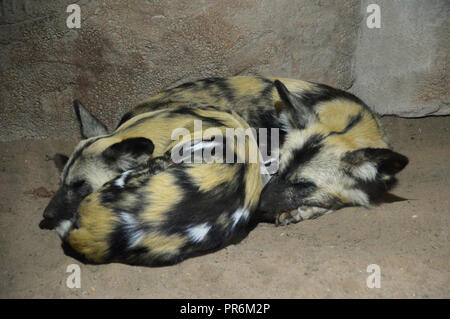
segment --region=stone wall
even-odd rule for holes
[[[380,64],[384,65],[381,53],[387,49],[371,52],[374,40],[389,46],[396,42],[384,28],[368,31],[364,29],[365,2],[358,1],[264,0],[172,0],[168,1],[148,0],[113,1],[87,0],[0,0],[0,140],[58,137],[67,138],[78,136],[78,129],[72,107],[72,99],[78,98],[112,128],[123,113],[141,100],[165,88],[203,77],[255,74],[284,76],[320,82],[354,91],[382,113],[397,113],[406,116],[424,114],[417,111],[432,105],[435,114],[448,113],[448,71],[441,65],[448,62],[448,39],[443,36],[448,24],[442,17],[448,17],[448,12],[436,12],[446,6],[447,1],[408,2],[412,7],[403,15],[416,14],[418,20],[427,19],[425,48],[416,44],[408,49],[413,52],[424,50],[421,63],[428,60],[430,73],[424,78],[417,68],[399,78],[384,78]],[[68,29],[66,25],[66,7],[73,2],[81,6],[81,29]],[[404,20],[385,9],[381,20],[388,26],[388,19],[394,19],[396,24]],[[397,67],[402,70],[408,69],[418,59],[415,53]],[[405,48],[406,45],[390,52],[389,58]],[[431,14],[422,16],[417,13],[422,8]],[[401,35],[412,25],[404,23]],[[401,96],[393,98],[396,89]],[[412,43],[421,39],[411,38]],[[384,99],[377,100],[380,93]],[[382,37],[372,33],[378,31]]]
[[[391,0],[364,0],[361,7],[363,16],[367,17],[366,7],[371,3],[376,3],[380,6],[381,14],[381,28],[369,29],[364,20],[361,26],[354,57],[353,75],[356,81],[350,91],[356,94],[382,114],[392,114],[409,117],[450,114],[450,84],[449,71],[450,61],[449,57],[450,49],[450,2],[446,0],[407,1]]]

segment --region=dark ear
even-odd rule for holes
[[[54,163],[57,168],[60,171],[58,172],[62,172],[69,158],[65,155],[58,153],[53,157],[53,159]]]
[[[105,125],[103,124],[85,108],[79,100],[74,100],[74,107],[76,115],[80,124],[80,128],[83,138],[88,138],[96,136],[108,134],[108,131]]]
[[[282,110],[279,114],[280,120],[284,121],[288,128],[305,128],[308,124],[314,117],[314,111],[309,107],[302,102],[301,98],[291,93],[281,81],[275,79],[274,84],[276,88],[283,104]]]
[[[407,157],[389,149],[381,148],[366,148],[358,150],[348,153],[343,159],[352,165],[359,166],[365,163],[370,162],[374,164],[377,169],[378,173],[390,175],[394,175],[399,172],[407,165],[409,161]]]
[[[109,147],[103,151],[103,156],[106,162],[110,165],[114,165],[121,170],[125,171],[134,167],[147,163],[151,157],[153,153],[154,149],[154,145],[152,141],[146,138],[138,137],[140,138],[130,138],[114,144]]]

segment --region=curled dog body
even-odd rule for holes
[[[247,129],[248,124],[232,111],[204,105],[197,107],[182,105],[165,110],[144,113],[131,119],[109,134],[101,123],[90,114],[80,103],[76,101],[75,106],[81,125],[82,133],[85,137],[66,161],[62,171],[60,188],[45,210],[41,228],[56,229],[62,240],[91,261],[98,262],[119,261],[127,263],[150,264],[161,262],[175,262],[187,256],[223,246],[239,237],[253,219],[263,185],[263,178],[260,172],[259,158],[252,162],[247,161],[250,149],[258,150],[252,134],[245,135],[244,149],[236,147],[233,156],[244,160],[231,163],[219,162],[217,133],[225,135],[226,128]],[[208,163],[173,163],[170,153],[177,144],[186,145],[185,135],[174,140],[172,134],[177,129],[184,129],[188,134],[191,151],[208,151],[218,159]],[[195,120],[202,120],[201,133],[195,130]],[[221,144],[226,146],[230,142],[227,136]],[[176,250],[173,243],[178,243]]]
[[[174,163],[169,151],[164,156],[151,159],[147,165],[130,170],[113,179],[82,201],[77,214],[76,226],[64,236],[64,240],[77,252],[95,263],[116,262],[149,266],[176,263],[188,257],[206,253],[236,242],[243,238],[256,221],[254,214],[258,205],[259,196],[263,186],[258,162],[252,163],[248,161],[247,149],[239,151],[239,147],[233,147],[236,157],[246,157],[236,163],[220,163],[221,155],[215,153],[217,162],[205,163]],[[193,138],[188,142],[191,150],[209,149],[212,135],[204,134],[201,141]],[[256,142],[249,138],[248,143],[254,143],[257,150]],[[224,147],[230,141],[222,141]],[[221,134],[226,132],[223,127]],[[228,121],[227,125],[234,124]]]
[[[212,103],[237,112],[254,128],[279,128],[280,157],[279,168],[263,192],[260,206],[262,220],[282,224],[286,224],[320,216],[346,206],[361,206],[368,207],[382,201],[383,197],[395,182],[395,175],[407,165],[408,161],[406,157],[391,150],[377,117],[363,101],[350,93],[324,85],[300,80],[244,76],[238,77],[205,79],[181,85],[158,94],[145,101],[122,117],[122,122],[147,111],[168,108],[175,103],[186,101],[194,102],[198,105]]]

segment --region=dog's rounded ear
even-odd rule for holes
[[[116,165],[122,170],[126,170],[130,169],[139,165],[145,164],[151,157],[153,153],[154,149],[154,143],[149,139],[141,137],[135,138],[129,138],[121,141],[110,146],[104,150],[102,154],[106,162],[111,165]]]
[[[384,148],[384,151],[379,153],[375,155],[379,164],[378,168],[380,172],[387,174],[393,175],[399,172],[404,169],[409,162],[409,159],[405,156],[396,152]]]
[[[73,104],[76,115],[80,125],[81,135],[82,133],[83,138],[88,138],[108,134],[108,130],[106,126],[86,109],[83,105],[79,100],[74,100]]]
[[[397,174],[399,172],[407,165],[409,161],[407,157],[403,155],[386,148],[365,148],[354,151],[347,153],[342,159],[349,164],[355,169],[359,167],[364,167],[368,169],[371,167],[376,168],[376,172],[380,174],[393,175]],[[367,165],[363,166],[363,164],[371,164]]]

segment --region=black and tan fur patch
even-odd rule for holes
[[[111,180],[83,201],[79,210],[78,227],[68,234],[67,241],[75,250],[93,262],[120,262],[145,265],[155,265],[178,262],[188,257],[209,252],[241,239],[255,221],[255,214],[263,184],[259,163],[173,163],[170,157],[170,152],[175,143],[170,143],[155,143],[155,152],[161,154],[160,145],[167,145],[163,155],[150,160],[148,165],[137,167]],[[130,136],[128,130],[143,133],[141,125],[159,131],[164,122],[159,119],[170,117],[176,122],[190,128],[192,119],[199,118],[204,119],[204,139],[208,140],[212,137],[205,134],[207,128],[215,127],[225,136],[225,128],[247,127],[246,123],[235,114],[208,108],[190,108],[186,114],[181,107],[163,111],[152,117],[146,113],[122,125],[117,131],[117,135]],[[248,144],[245,149],[235,148],[236,156],[248,156]],[[247,143],[256,145],[256,141],[247,137]],[[104,146],[96,146],[100,153]],[[104,139],[117,138],[117,136],[111,136]],[[195,132],[189,137],[194,140]],[[173,116],[182,112],[183,116]],[[146,117],[146,121],[139,120]],[[237,154],[242,151],[246,154]]]

